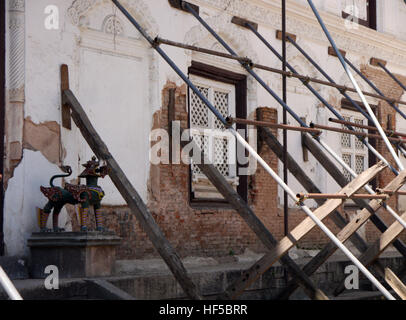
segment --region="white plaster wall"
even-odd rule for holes
[[[22,161],[15,171],[13,178],[9,180],[8,188],[5,196],[4,219],[5,228],[4,233],[7,255],[27,255],[29,251],[26,245],[27,240],[32,232],[38,232],[38,228],[36,208],[43,208],[47,202],[47,200],[40,191],[39,186],[49,186],[49,180],[50,176],[61,173],[60,169],[56,166],[51,164],[44,158],[40,152],[35,152],[25,149]],[[60,226],[65,228],[69,231],[71,227],[65,208],[60,214]],[[58,179],[54,181],[56,186],[60,185],[61,180]],[[52,223],[52,217],[48,222],[48,228]]]
[[[116,13],[124,26],[124,35],[114,37],[101,31],[103,19],[114,12],[111,3],[106,0],[93,0],[97,5],[82,18],[80,26],[74,25],[67,13],[73,1],[53,0],[60,12],[60,29],[51,31],[44,28],[44,9],[50,2],[46,0],[26,0],[26,93],[25,116],[30,117],[36,123],[51,121],[61,122],[59,66],[63,63],[69,64],[71,89],[78,97],[102,137],[144,200],[147,196],[149,132],[153,113],[161,108],[161,90],[169,80],[179,85],[184,83],[162,58],[158,57],[121,14]],[[404,30],[403,1],[396,0],[397,6],[384,6],[379,33],[363,28],[353,31],[343,29],[340,1],[319,1],[315,2],[339,46],[347,51],[349,59],[357,65],[367,63],[372,54],[388,60],[390,69],[401,74],[406,74],[406,42],[395,38],[392,32]],[[224,2],[217,0],[190,0],[201,7],[201,16],[212,24],[240,55],[248,55],[256,62],[278,68],[282,65],[250,31],[230,24],[231,16],[237,15],[259,22],[259,30],[276,49],[280,50],[281,42],[275,38],[275,31],[280,28],[280,2],[275,0],[255,0],[243,5],[237,0],[225,12]],[[18,166],[6,192],[6,240],[9,254],[24,253],[24,241],[31,231],[36,230],[35,206],[42,206],[46,199],[39,192],[40,184],[47,185],[50,176],[61,171],[44,159],[39,152],[25,151],[22,163]],[[288,31],[296,33],[298,42],[338,83],[349,84],[337,59],[327,55],[328,43],[305,0],[288,2]],[[151,24],[155,23],[161,37],[181,42],[188,40],[198,43],[190,43],[221,50],[220,46],[200,28],[197,20],[189,14],[171,8],[166,0],[143,0],[144,6],[137,6],[139,10],[149,10],[140,14]],[[288,104],[299,116],[306,117],[307,124],[312,121],[329,125],[328,118],[333,116],[298,80],[288,79]],[[81,165],[93,155],[74,124],[71,131],[62,128],[63,164],[73,166],[73,177],[77,176],[82,169]],[[340,188],[310,154],[308,163],[302,162],[302,151],[299,133],[289,132],[289,151],[323,192],[334,193]],[[237,63],[205,55],[192,53],[177,48],[161,46],[185,74],[192,59],[209,63],[235,72],[246,73]],[[278,109],[279,121],[282,121],[282,108],[260,85],[249,78],[248,115],[261,105]],[[288,60],[301,73],[322,78],[300,55],[293,47],[288,46]],[[123,200],[107,177],[99,182],[107,193],[104,203],[115,205],[124,204]],[[281,76],[262,71],[257,72],[277,94],[281,95]],[[340,152],[338,135],[328,131],[321,136],[335,151]],[[315,86],[325,99],[342,99],[334,89]],[[288,183],[296,193],[305,191],[291,174]],[[406,122],[397,118],[399,131],[406,131]],[[391,19],[393,10],[398,11],[397,20]],[[287,121],[293,125],[298,125],[290,115]],[[282,203],[282,190],[278,193]],[[282,165],[278,170],[282,176]],[[259,9],[254,11],[255,4]]]
[[[145,42],[141,41],[140,49],[133,45],[140,36],[126,19],[122,19],[126,38],[134,39],[126,42],[124,38],[103,34],[102,29],[103,18],[113,13],[112,5],[102,1],[91,10],[80,28],[73,25],[67,13],[72,1],[54,1],[60,12],[60,30],[47,30],[44,26],[44,9],[50,2],[41,0],[35,2],[28,0],[27,5],[26,37],[27,46],[26,53],[27,76],[25,117],[31,117],[34,122],[39,123],[46,121],[61,121],[59,68],[62,63],[69,64],[71,88],[78,97],[89,117],[93,120],[98,131],[145,201],[147,197],[147,181],[149,173],[148,151],[149,145],[148,140],[153,110],[150,100],[156,102],[156,97],[151,97],[150,84],[150,51],[145,50]],[[93,154],[73,123],[73,131],[62,128],[62,142],[67,154],[63,164],[73,166],[73,178],[84,169],[81,165],[90,159]],[[126,204],[108,177],[100,183],[107,193],[104,203],[114,205]],[[85,31],[89,29],[94,32],[89,37]],[[160,106],[154,106],[157,110]]]
[[[148,77],[148,62],[140,58],[131,59],[104,54],[100,52],[86,50],[82,52],[79,91],[78,96],[97,132],[102,136],[104,141],[136,189],[146,202],[147,196],[147,182],[149,175],[149,134],[151,127],[152,112],[148,105],[148,81],[144,78]],[[99,179],[99,184],[107,194],[102,203],[113,205],[126,204],[110,179]],[[83,141],[80,162],[84,163],[94,155],[87,144]],[[95,81],[96,74],[100,81]]]

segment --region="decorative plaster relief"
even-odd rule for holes
[[[123,25],[119,18],[118,18],[114,15],[108,15],[105,19],[103,23],[102,29],[104,32],[116,35],[122,35],[124,34],[124,30]]]
[[[403,54],[399,53],[401,51],[396,49],[399,44],[397,39],[392,36],[388,36],[383,34],[376,34],[375,31],[362,27],[356,32],[364,32],[363,36],[350,31],[342,32],[344,20],[337,17],[333,18],[329,16],[325,21],[330,32],[339,47],[347,51],[353,51],[360,55],[363,55],[368,52],[374,52],[374,56],[378,56],[383,59],[406,68],[406,52],[404,46],[402,48]],[[280,8],[275,8],[260,6],[247,0],[233,0],[227,9],[227,13],[231,16],[235,15],[280,30],[281,22]],[[300,38],[303,37],[327,43],[326,37],[319,24],[308,21],[308,10],[304,11],[300,5],[299,10],[289,12],[286,23],[288,31],[295,34]],[[197,4],[213,6],[220,10],[224,10],[224,0],[199,0],[193,2]],[[371,36],[374,36],[373,41],[371,41]],[[338,29],[342,31],[334,31]]]
[[[25,98],[25,24],[25,0],[9,0],[9,77],[9,90],[10,102],[19,102],[23,103]]]
[[[158,26],[150,12],[148,6],[141,0],[121,0],[123,5],[140,23],[152,37],[158,36]],[[74,0],[71,6],[68,10],[68,14],[70,18],[72,23],[77,26],[81,26],[81,20],[96,6],[104,3],[112,5],[110,1],[102,0]]]

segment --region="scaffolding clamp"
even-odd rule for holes
[[[303,84],[305,85],[309,84],[309,83],[311,80],[309,76],[306,76],[302,81]]]

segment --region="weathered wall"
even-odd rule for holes
[[[232,254],[242,254],[247,248],[255,251],[263,251],[263,246],[239,215],[232,208],[210,207],[203,207],[195,208],[190,205],[189,198],[189,166],[185,164],[162,164],[152,166],[149,181],[149,208],[161,229],[180,255],[185,256],[195,255],[208,256],[222,256]],[[156,253],[147,237],[141,230],[137,221],[129,213],[127,208],[105,207],[103,211],[109,228],[116,231],[124,240],[118,251],[120,259],[142,258]],[[249,200],[261,221],[269,228],[274,229],[273,218],[276,213],[276,198],[277,190],[276,183],[267,177],[262,170],[258,170],[250,182]],[[162,91],[163,98],[162,109],[155,113],[153,129],[159,128],[168,130],[168,114],[169,88],[175,88],[175,119],[179,121],[182,128],[187,128],[186,86],[176,87],[175,83],[168,83]],[[261,153],[269,162],[272,168],[276,171],[277,165],[276,156],[265,148]],[[276,111],[269,108],[267,119],[272,122],[276,121]]]
[[[183,253],[211,252],[220,247],[224,254],[228,247],[238,251],[245,246],[254,248],[258,244],[253,236],[231,210],[220,210],[212,215],[189,208],[182,194],[173,193],[171,199],[164,199],[175,177],[181,179],[178,188],[183,192],[186,183],[185,168],[172,166],[159,168],[161,180],[152,184],[156,171],[148,162],[149,134],[165,105],[161,93],[169,81],[179,88],[183,82],[140,36],[122,14],[113,9],[109,0],[53,0],[59,11],[59,29],[50,31],[44,27],[46,0],[8,0],[8,58],[6,126],[6,244],[8,255],[26,252],[24,241],[32,230],[36,230],[35,207],[44,205],[45,198],[38,192],[40,184],[47,185],[50,176],[60,172],[58,165],[71,165],[73,169],[72,181],[81,170],[81,166],[92,154],[75,126],[70,130],[61,127],[59,66],[64,63],[69,64],[71,89],[78,97],[99,132],[145,201],[149,203],[159,223],[163,225],[170,239]],[[323,11],[323,17],[338,46],[347,51],[348,57],[356,66],[366,66],[371,55],[387,60],[389,68],[398,74],[406,74],[406,47],[399,24],[404,23],[404,19],[394,19],[391,10],[395,10],[400,18],[403,13],[404,1],[396,0],[396,5],[383,5],[384,1],[378,1],[378,32],[361,27],[357,30],[346,30],[338,11],[338,1],[314,1]],[[280,2],[275,0],[231,1],[229,6],[220,0],[189,0],[201,7],[201,14],[239,54],[271,67],[280,68],[281,64],[249,31],[230,23],[231,17],[237,15],[257,22],[261,33],[279,50],[281,45],[274,32],[281,27]],[[151,35],[219,50],[223,50],[191,15],[171,8],[166,0],[123,0],[123,2]],[[288,2],[287,29],[298,36],[297,41],[339,83],[350,85],[337,59],[327,55],[328,42],[305,1]],[[110,224],[127,239],[123,248],[123,256],[143,256],[153,252],[148,241],[126,210],[125,203],[108,178],[100,182],[107,193],[104,203],[108,208]],[[280,208],[283,202],[282,190],[259,168],[251,182],[251,201],[263,221],[277,236],[281,236],[282,224]],[[296,79],[288,79],[288,104],[305,120],[327,125],[331,114]],[[168,54],[185,73],[192,60],[206,63],[232,71],[247,74],[236,62],[166,47]],[[282,109],[272,97],[250,77],[248,77],[248,114],[252,119],[258,106],[269,106],[274,112],[275,121],[282,122]],[[332,193],[340,189],[311,155],[309,161],[300,164],[322,191]],[[364,71],[388,95],[397,99],[403,93],[378,68],[364,67]],[[296,49],[288,44],[288,60],[300,73],[321,77]],[[322,96],[340,110],[341,95],[332,88],[315,86]],[[295,159],[302,159],[300,134],[289,132],[289,151]],[[280,75],[259,71],[265,82],[281,95]],[[190,239],[176,228],[181,221],[186,230],[196,230],[202,237],[182,251],[182,247]],[[337,133],[327,132],[321,136],[336,152],[341,153]],[[282,165],[264,148],[264,156],[280,174]],[[288,183],[295,192],[305,191],[291,174]],[[148,197],[154,184],[162,198],[160,202]],[[406,122],[396,116],[396,129],[406,132]],[[383,103],[378,116],[383,119],[391,110]],[[319,242],[320,232],[314,231],[307,242]],[[184,208],[179,212],[172,199],[182,199]],[[302,214],[292,213],[292,225],[303,218]],[[383,184],[391,175],[382,174],[380,178]],[[288,122],[296,126],[295,120],[289,115]],[[112,22],[117,13],[116,30]],[[234,240],[235,231],[243,235]],[[378,104],[377,99],[368,99],[371,103]],[[70,222],[67,214],[63,212],[63,218]],[[268,213],[266,206],[276,209]],[[296,205],[290,200],[293,213]],[[401,198],[399,206],[406,208]],[[309,206],[314,207],[314,202],[308,201]],[[362,88],[366,90],[366,85],[360,82]],[[211,236],[203,236],[207,231]]]

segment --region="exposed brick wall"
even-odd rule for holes
[[[189,202],[189,167],[184,164],[161,164],[156,166],[152,165],[150,173],[148,206],[155,219],[167,238],[181,256],[223,256],[231,253],[239,254],[248,248],[254,251],[264,251],[263,245],[234,210],[225,208],[192,208]],[[283,237],[284,227],[283,211],[278,205],[277,183],[258,165],[256,173],[248,178],[248,201],[259,218],[278,240]],[[138,223],[127,207],[104,207],[107,225],[123,238],[123,243],[118,250],[118,259],[145,258],[157,255],[147,236],[141,229]],[[168,129],[168,113],[169,89],[175,89],[175,120],[180,120],[182,128],[187,128],[186,86],[177,87],[172,83],[168,83],[162,91],[163,107],[153,115],[153,129],[158,128]],[[397,99],[404,93],[388,76],[378,69],[368,66],[363,66],[362,71],[369,78],[388,96]],[[318,248],[330,240],[316,227],[297,244],[304,248]],[[395,112],[387,103],[381,102],[378,107],[378,119],[386,129],[388,114],[392,115],[392,128],[396,129]],[[278,159],[265,143],[260,145],[259,153],[274,171],[278,172]],[[298,207],[289,209],[289,230],[291,230],[308,216]],[[365,228],[366,240],[371,242],[378,238],[381,233],[369,221]],[[263,121],[277,122],[277,110],[264,107],[261,110]],[[378,176],[378,186],[385,186],[395,175],[388,169]],[[392,158],[383,142],[377,142],[377,149],[388,159]],[[323,221],[336,234],[339,230],[329,217]],[[381,209],[380,214],[386,223],[391,224],[394,219]],[[395,197],[389,203],[393,208],[397,208],[397,202]],[[349,211],[341,213],[348,218]],[[392,159],[391,164],[396,165]],[[277,134],[276,129],[272,133]]]
[[[278,207],[278,186],[276,182],[259,164],[256,173],[251,179],[252,192],[255,196],[251,195],[253,208],[256,214],[261,217],[263,222],[269,229],[278,241],[284,236],[284,223],[283,208]],[[302,239],[298,243],[299,247],[310,248],[318,247],[328,242],[328,238],[316,227]],[[260,143],[259,155],[274,169],[277,168],[279,160],[272,150],[264,143]],[[289,231],[293,229],[303,221],[308,216],[298,207],[296,208],[290,208],[288,221]],[[277,117],[277,113],[275,109],[267,108],[262,107],[258,109],[262,116],[262,120],[276,123]],[[332,222],[327,219],[324,221],[333,232],[339,231]],[[273,134],[277,136],[277,130],[272,130]],[[277,208],[275,211],[269,208]]]
[[[255,251],[264,251],[263,245],[238,214],[233,209],[225,208],[194,208],[189,205],[189,166],[184,164],[161,164],[151,167],[149,185],[149,197],[148,206],[155,219],[167,238],[181,256],[222,256],[231,254],[242,254],[246,248]],[[141,229],[135,218],[126,207],[104,207],[106,225],[124,239],[123,243],[118,250],[118,259],[144,258],[157,255],[145,233]],[[274,226],[276,213],[277,195],[276,183],[266,174],[259,169],[249,183],[249,203],[253,204],[254,210],[265,225],[272,229],[278,230],[280,226]],[[153,128],[161,128],[168,129],[168,115],[169,89],[175,88],[175,119],[180,121],[182,128],[187,128],[186,86],[178,87],[172,83],[168,83],[163,90],[163,108],[155,114],[153,119],[154,123]],[[275,155],[269,150],[264,149],[262,153],[273,169],[277,171],[277,160]],[[275,110],[269,109],[269,121],[275,122],[277,114]]]
[[[404,92],[395,81],[388,76],[381,68],[373,67],[369,65],[365,65],[361,67],[362,73],[369,79],[389,98],[400,99]],[[377,116],[378,119],[384,129],[388,129],[388,116],[390,115],[392,120],[391,125],[393,130],[396,130],[396,112],[386,101],[380,101],[378,105]],[[385,187],[395,176],[389,169],[386,169],[378,175],[378,187]],[[396,164],[386,146],[382,140],[378,140],[376,148],[395,168],[397,168]],[[368,222],[366,228],[366,233],[367,241],[371,242],[379,238],[381,232],[370,222]],[[384,210],[380,210],[379,213],[381,218],[389,225],[395,221],[391,215]],[[393,197],[387,202],[391,207],[397,211],[397,197]],[[406,78],[399,75],[396,76],[401,79],[401,81],[405,82]]]

